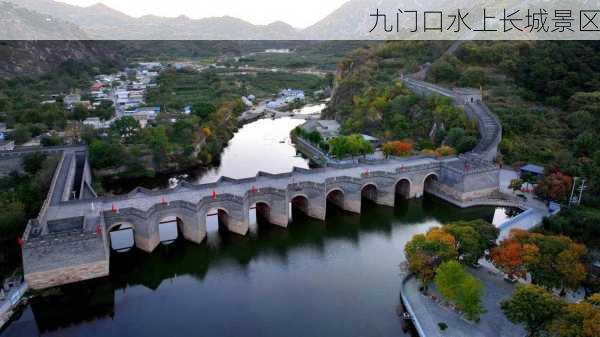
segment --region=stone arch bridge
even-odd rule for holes
[[[311,217],[323,220],[327,217],[327,203],[330,202],[349,212],[360,213],[362,200],[369,199],[380,205],[393,206],[397,198],[418,198],[427,190],[443,193],[450,200],[463,201],[488,195],[498,189],[498,170],[495,165],[469,157],[456,157],[440,159],[429,157],[416,157],[368,162],[309,170],[296,168],[292,172],[281,174],[259,173],[256,177],[245,179],[220,178],[216,183],[197,185],[184,183],[175,188],[156,191],[138,188],[125,195],[113,197],[87,197],[73,198],[74,194],[66,192],[73,189],[71,176],[78,176],[70,172],[74,166],[69,159],[73,154],[65,152],[56,171],[49,197],[37,218],[30,221],[24,234],[23,257],[25,276],[30,286],[38,289],[107,275],[109,271],[110,240],[109,231],[120,224],[133,228],[135,247],[150,253],[160,242],[158,226],[162,219],[169,217],[177,218],[184,238],[199,244],[206,238],[206,216],[217,212],[221,224],[234,233],[245,235],[249,228],[249,209],[255,206],[271,224],[284,227],[288,225],[291,209],[296,208]]]

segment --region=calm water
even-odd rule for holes
[[[252,223],[249,235],[241,237],[219,229],[216,217],[208,217],[208,239],[200,246],[180,239],[176,223],[167,219],[160,226],[161,237],[165,242],[150,255],[135,249],[111,253],[111,276],[103,279],[62,287],[43,297],[36,297],[0,335],[1,337],[30,336],[72,337],[137,336],[159,337],[188,336],[226,337],[253,336],[294,337],[329,336],[352,337],[409,336],[402,329],[403,323],[396,312],[399,301],[399,264],[404,261],[403,247],[412,236],[447,221],[480,218],[498,223],[506,217],[504,210],[487,207],[462,210],[427,195],[424,199],[400,202],[395,208],[375,206],[366,202],[361,215],[351,215],[329,205],[327,222],[318,221],[294,213],[292,222],[286,230],[255,219],[253,210],[251,214]],[[289,171],[293,166],[308,167],[308,161],[297,156],[287,136],[302,120],[285,118],[276,120],[262,119],[242,127],[223,153],[221,166],[205,173],[199,178],[187,178],[202,182],[214,181],[221,175],[239,178],[253,176],[260,170],[276,173]],[[126,229],[112,239],[123,248],[131,246],[133,242]]]
[[[348,337],[405,336],[396,309],[399,303],[399,265],[403,260],[403,246],[412,236],[449,220],[482,218],[491,221],[502,217],[503,211],[492,208],[476,208],[461,210],[431,197],[418,200],[405,201],[394,208],[365,205],[362,215],[351,215],[335,209],[327,211],[334,214],[324,222],[313,220],[294,213],[294,222],[286,229],[259,222],[245,238],[210,228],[208,241],[199,246],[180,239],[170,245],[162,245],[150,255],[133,249],[126,253],[111,253],[111,276],[104,279],[60,288],[55,295],[35,298],[19,318],[2,333],[2,337],[11,336],[166,336],[341,336]]]

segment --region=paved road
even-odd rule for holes
[[[468,270],[484,284],[484,293],[481,301],[487,312],[481,315],[481,321],[477,324],[465,321],[453,310],[445,308],[434,302],[431,298],[423,296],[419,291],[420,283],[413,277],[405,283],[402,290],[405,297],[410,303],[416,317],[424,332],[426,337],[518,337],[525,336],[525,330],[520,326],[512,324],[504,315],[500,308],[500,303],[504,300],[509,298],[514,290],[515,285],[504,282],[501,276],[485,268]],[[446,323],[449,328],[442,332],[437,325],[441,322]]]

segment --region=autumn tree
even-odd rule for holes
[[[535,193],[539,196],[547,200],[565,201],[568,199],[572,186],[573,182],[573,178],[558,171],[553,173],[546,175],[538,184],[535,189]]]
[[[520,242],[513,236],[515,232],[511,232],[511,236],[501,242],[499,246],[491,250],[491,259],[494,265],[508,275],[508,277],[512,279],[516,277],[525,277],[527,273],[527,264],[532,262],[537,259],[539,249],[534,244],[524,244]]]
[[[546,325],[552,321],[561,311],[563,306],[563,302],[555,296],[540,287],[533,285],[519,285],[509,300],[502,302],[501,307],[503,312],[510,321],[516,324],[523,324],[525,328],[529,333],[529,336],[540,336],[540,333],[546,330]]]
[[[433,228],[425,234],[417,234],[405,245],[405,252],[409,265],[410,271],[416,274],[419,279],[425,284],[429,283],[434,278],[437,267],[443,262],[456,259],[458,255],[455,238],[451,234],[440,228]]]
[[[593,337],[600,336],[600,307],[593,305],[593,303],[589,301],[579,302],[566,305],[560,315],[548,325],[548,330],[553,336],[560,337]]]
[[[412,154],[413,150],[413,144],[409,142],[405,141],[393,141],[385,143],[382,147],[383,152],[387,156],[391,155],[398,156],[408,156]]]
[[[436,149],[435,151],[438,156],[451,156],[456,154],[456,150],[449,146],[445,145]]]
[[[575,243],[569,238],[565,236],[544,235],[537,233],[529,233],[525,231],[521,231],[518,237],[519,241],[524,244],[534,244],[538,249],[537,259],[528,261],[527,268],[532,277],[532,282],[543,286],[549,289],[557,288],[560,289],[577,289],[585,278],[586,274],[586,270],[582,260],[586,250],[584,245]]]
[[[576,290],[587,275],[583,260],[586,250],[585,246],[574,242],[569,238],[565,236],[544,235],[539,233],[531,233],[524,230],[512,230],[508,239],[502,241],[500,245],[492,250],[492,262],[510,276],[524,277],[527,272],[531,274],[532,282],[550,289],[558,288],[564,290],[569,289]]]

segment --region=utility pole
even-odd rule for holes
[[[573,197],[575,189],[575,186],[578,178],[576,177],[574,177],[573,180],[572,188],[569,199],[568,204],[569,207],[571,207],[573,203]]]
[[[579,206],[581,202],[583,191],[588,187],[585,185],[586,179],[582,179],[582,182],[578,189],[579,189],[579,197],[577,202],[577,206]]]

